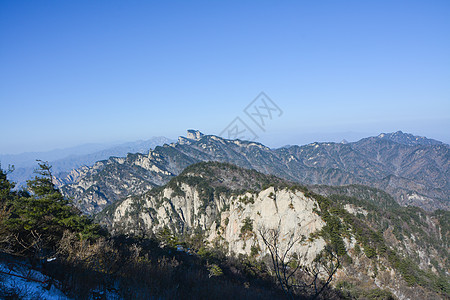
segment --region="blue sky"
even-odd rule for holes
[[[350,139],[400,130],[450,143],[450,1],[229,1],[220,3],[216,1],[158,1],[0,1],[0,99],[2,118],[0,133],[0,154],[47,150],[94,142],[129,141],[162,135],[173,138],[185,134],[186,129],[195,128],[209,134],[218,134],[238,115],[257,133],[259,141],[274,147],[286,144],[301,144],[316,141]],[[262,90],[284,111],[281,116],[268,121],[264,132],[251,123],[242,111]]]

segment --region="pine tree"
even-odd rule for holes
[[[1,164],[0,166],[0,206],[2,207],[7,204],[5,203],[9,200],[10,200],[13,194],[12,190],[14,189],[15,185],[7,179],[7,172],[3,171],[3,169],[1,169]]]
[[[91,220],[84,216],[74,207],[69,202],[54,185],[51,170],[51,166],[46,162],[38,161],[39,167],[36,171],[37,175],[34,179],[27,182],[28,192],[22,191],[11,196],[6,201],[6,206],[9,210],[9,214],[5,223],[7,227],[14,236],[16,241],[16,248],[21,250],[21,253],[45,249],[50,252],[53,251],[66,230],[80,234],[80,238],[96,238],[100,233],[100,228],[98,224],[94,224]],[[3,194],[7,194],[8,187],[11,195],[11,183],[8,185],[4,172],[0,179],[4,179],[4,187],[1,191],[3,200]]]
[[[2,170],[0,164],[0,249],[5,250],[9,249],[10,242],[11,240],[11,236],[10,232],[7,227],[6,223],[8,219],[10,214],[10,210],[8,207],[8,203],[12,200],[15,195],[13,191],[14,187],[14,183],[10,182],[7,178],[7,172]]]

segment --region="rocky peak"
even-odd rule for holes
[[[199,140],[204,136],[204,134],[197,130],[187,130],[187,138],[189,139],[198,141]]]
[[[180,136],[178,139],[178,144],[183,145],[189,145],[194,141],[199,141],[204,135],[204,134],[197,130],[194,130],[190,129],[192,130],[187,130],[187,137]]]

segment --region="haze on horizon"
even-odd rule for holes
[[[198,1],[161,3],[141,1],[132,2],[88,1],[66,2],[42,1],[29,2],[1,1],[0,6],[0,98],[3,125],[0,131],[0,154],[43,151],[89,143],[107,143],[145,139],[155,136],[174,138],[185,133],[186,129],[197,129],[207,134],[219,134],[238,116],[258,134],[258,141],[272,147],[321,141],[356,140],[363,137],[400,130],[450,143],[450,18],[450,1],[379,1],[371,3],[354,1],[309,3],[240,2],[212,3]],[[263,130],[250,121],[244,110],[262,90],[283,110],[281,115],[268,122]]]

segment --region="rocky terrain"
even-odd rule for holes
[[[368,289],[378,287],[389,290],[400,299],[434,299],[445,298],[448,283],[449,213],[445,211],[430,213],[418,208],[400,206],[393,198],[383,191],[358,185],[342,187],[312,186],[311,190],[326,196],[321,196],[301,186],[253,170],[243,169],[230,164],[207,162],[192,165],[161,187],[157,187],[143,194],[127,197],[108,206],[95,217],[115,234],[123,233],[138,236],[149,236],[167,231],[176,236],[189,236],[201,233],[205,244],[223,251],[228,255],[247,255],[258,260],[269,260],[269,253],[263,238],[269,230],[277,230],[279,234],[278,246],[281,252],[288,247],[290,241],[294,241],[288,255],[294,255],[298,263],[307,266],[313,265],[328,246],[340,260],[342,266],[336,275],[335,283],[359,285]]]
[[[59,180],[58,184],[66,196],[73,199],[80,209],[88,213],[95,213],[114,201],[138,193],[142,193],[154,186],[167,183],[171,178],[181,173],[187,166],[202,161],[213,161],[228,162],[241,167],[253,169],[266,174],[272,174],[284,179],[305,184],[322,184],[339,186],[353,184],[362,184],[381,189],[389,193],[402,205],[414,205],[431,211],[435,209],[449,209],[450,182],[449,177],[449,146],[438,141],[399,132],[371,137],[352,143],[314,143],[302,146],[292,146],[275,149],[271,149],[259,143],[239,140],[229,140],[213,135],[204,135],[198,131],[189,130],[186,137],[180,137],[178,142],[159,146],[145,154],[130,154],[125,158],[112,157],[107,160],[98,162],[92,167],[75,170]]]

